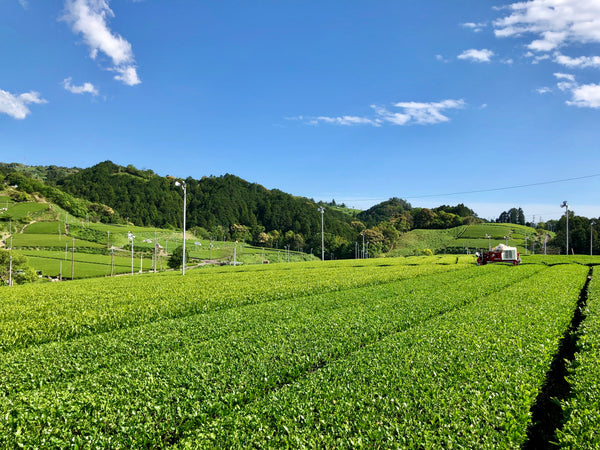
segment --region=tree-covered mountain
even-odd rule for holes
[[[199,180],[187,178],[187,228],[201,227],[218,238],[233,237],[234,226],[246,227],[249,237],[255,238],[262,232],[274,232],[279,235],[291,232],[301,236],[304,243],[317,245],[320,241],[321,219],[317,203],[306,198],[296,197],[278,190],[269,190],[258,184],[248,182],[236,176],[228,175],[204,177]],[[75,196],[84,198],[90,201],[105,204],[117,211],[122,218],[141,226],[182,227],[182,214],[183,194],[181,188],[177,187],[171,179],[159,176],[150,170],[142,171],[131,166],[123,167],[107,161],[57,180],[57,187]],[[349,216],[333,209],[327,209],[325,215],[326,233],[350,240],[354,235]]]
[[[185,181],[187,188],[187,229],[192,229],[199,235],[220,240],[235,239],[249,241],[258,245],[280,247],[288,246],[298,250],[319,252],[321,245],[321,215],[318,207],[324,207],[325,246],[327,253],[340,257],[352,257],[363,238],[370,243],[369,252],[375,254],[391,250],[401,234],[416,228],[448,228],[478,220],[472,210],[461,204],[453,207],[444,205],[434,209],[412,207],[407,201],[394,197],[359,213],[332,203],[325,203],[291,195],[276,189],[269,190],[258,184],[248,182],[234,175],[227,174],[220,176],[208,176],[198,180],[188,177]],[[141,226],[152,226],[164,228],[182,228],[183,193],[171,177],[162,177],[149,170],[140,170],[130,165],[125,167],[106,161],[85,169],[72,169],[53,166],[27,166],[11,164],[0,164],[0,178],[12,184],[17,184],[27,193],[39,192],[44,196],[75,215],[105,222],[128,222]]]

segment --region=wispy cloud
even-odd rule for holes
[[[391,108],[377,105],[370,105],[375,114],[373,117],[350,116],[328,116],[306,117],[301,116],[293,119],[304,121],[310,125],[327,124],[347,126],[366,125],[380,127],[386,124],[401,126],[414,125],[431,125],[446,122],[450,120],[445,114],[445,110],[458,109],[462,108],[466,105],[463,99],[458,100],[445,100],[438,102],[422,103],[424,102],[400,102],[393,104]]]
[[[381,126],[381,122],[376,119],[372,119],[363,117],[353,116],[349,116],[345,116],[333,117],[323,116],[313,117],[308,119],[308,123],[312,125],[316,125],[320,123],[339,125],[345,126],[364,125]]]
[[[118,73],[114,78],[128,85],[133,86],[141,82],[138,76],[131,44],[121,36],[110,29],[108,25],[108,19],[115,16],[109,5],[108,0],[66,0],[64,20],[70,23],[74,32],[81,35],[84,41],[90,50],[90,57],[95,60],[100,52],[112,60],[113,67],[109,69]]]
[[[600,56],[585,56],[577,57],[573,58],[559,53],[554,54],[554,61],[559,64],[571,68],[588,68],[586,67],[600,68]]]
[[[497,37],[521,36],[528,34],[535,36],[527,46],[530,50],[538,52],[548,52],[570,43],[595,43],[600,42],[600,2],[596,0],[530,0],[511,4],[506,8],[511,12],[506,16],[493,22],[494,30]]]
[[[39,93],[32,91],[18,95],[14,95],[9,92],[0,89],[0,113],[6,114],[16,119],[25,119],[30,112],[27,106],[29,104],[40,104],[47,103],[47,101],[41,98]]]
[[[487,25],[487,22],[476,23],[472,22],[468,22],[466,23],[462,23],[461,26],[468,29],[472,30],[474,32],[479,32],[483,30]]]
[[[494,56],[494,52],[490,50],[486,49],[470,49],[463,51],[459,56],[458,54],[458,59],[468,60],[476,62],[490,62],[492,57]]]
[[[19,0],[20,5],[25,9],[27,9],[29,5],[27,0]]]
[[[65,90],[75,94],[80,94],[89,93],[94,96],[98,96],[98,91],[96,87],[92,83],[86,82],[82,85],[78,86],[71,84],[72,78],[70,77],[63,80],[62,84]]]

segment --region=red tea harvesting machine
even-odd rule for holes
[[[489,263],[506,262],[516,265],[521,263],[520,253],[518,252],[516,247],[509,247],[503,244],[500,244],[489,251],[476,252],[477,260],[477,265],[484,265]]]

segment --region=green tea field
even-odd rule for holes
[[[598,289],[593,266],[600,258],[578,261],[532,257],[519,266],[501,265],[475,266],[473,256],[436,256],[202,268],[185,274],[167,273],[25,285],[1,289],[0,306],[0,448],[265,448],[535,448],[549,431],[538,432],[536,423],[548,421],[533,414],[545,395],[552,364],[564,358],[561,341],[568,333],[578,309],[587,311],[580,324],[585,342],[571,369],[573,394],[553,402],[562,405],[563,430],[550,425],[550,438],[569,448],[595,448],[599,444],[600,412],[598,401]]]

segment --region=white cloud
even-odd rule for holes
[[[491,58],[494,54],[494,52],[490,50],[486,49],[476,50],[478,49],[471,49],[467,50],[458,55],[458,59],[470,60],[476,62],[490,62]]]
[[[486,22],[477,23],[469,22],[467,23],[462,23],[461,26],[465,28],[470,29],[475,32],[481,32],[483,28],[487,26]]]
[[[494,22],[495,34],[499,37],[520,36],[528,33],[535,37],[528,45],[528,49],[539,52],[549,52],[561,46],[571,43],[595,43],[600,42],[600,2],[596,0],[531,0],[513,3],[506,8],[511,12],[506,16]]]
[[[566,80],[573,82],[575,81],[575,76],[571,74],[559,73],[554,73],[554,75],[557,79],[561,79]]]
[[[141,83],[141,82],[137,74],[136,68],[133,66],[128,66],[124,67],[110,69],[120,74],[113,77],[117,80],[122,81],[125,85],[133,86]]]
[[[310,118],[308,123],[312,125],[316,125],[320,123],[324,123],[331,124],[347,126],[360,125],[367,125],[380,126],[380,122],[376,120],[371,119],[362,117],[352,116],[331,117],[325,116],[318,116],[320,117]]]
[[[591,57],[583,56],[574,58],[558,53],[554,54],[554,61],[557,63],[570,68],[584,68],[589,67],[600,68],[600,56],[589,56]]]
[[[449,121],[450,119],[441,112],[449,109],[459,109],[465,107],[465,102],[462,100],[446,100],[439,102],[426,103],[412,102],[403,102],[397,103],[393,106],[403,109],[401,113],[399,113],[402,118],[408,116],[409,120],[403,123],[397,123],[400,124],[404,124],[413,123],[422,125],[435,124]]]
[[[600,108],[600,84],[589,84],[585,85],[577,86],[572,89],[573,101],[567,101],[567,104],[579,107]]]
[[[65,0],[65,15],[63,19],[70,23],[74,32],[81,35],[90,50],[90,57],[95,60],[100,52],[112,60],[113,66],[111,70],[121,73],[115,78],[129,85],[140,84],[135,67],[135,60],[131,44],[120,35],[112,32],[108,26],[107,20],[115,15],[109,6],[108,0]]]
[[[82,86],[71,85],[72,78],[70,77],[63,80],[62,84],[65,90],[75,94],[80,94],[89,93],[94,96],[98,96],[98,91],[96,87],[92,83],[86,82]]]
[[[571,91],[578,86],[577,85],[575,78],[572,74],[554,73],[554,75],[558,81],[557,86],[561,91]]]
[[[24,119],[30,112],[27,106],[29,104],[40,104],[47,103],[47,101],[41,98],[39,93],[32,91],[18,95],[14,95],[6,91],[0,89],[0,113],[4,113],[16,119]]]
[[[19,0],[20,5],[25,9],[27,9],[29,5],[27,0]]]
[[[600,108],[600,84],[590,84],[580,85],[572,74],[558,73],[554,73],[554,75],[558,81],[556,86],[562,91],[571,94],[572,100],[567,101],[566,103],[571,106],[575,106],[583,108],[592,108],[596,109]],[[544,89],[548,89],[549,92],[549,88],[541,88]],[[546,93],[544,92],[537,91],[541,93]]]
[[[552,92],[552,89],[548,87],[543,87],[536,89],[536,92],[542,95],[545,94]]]
[[[315,125],[322,123],[347,126],[362,125],[368,125],[379,127],[388,124],[401,126],[412,125],[431,125],[446,122],[450,120],[446,115],[442,114],[443,111],[451,109],[459,109],[465,106],[464,100],[446,100],[439,102],[422,103],[420,102],[401,102],[393,104],[393,107],[399,109],[399,111],[391,111],[384,107],[376,105],[371,105],[376,117],[344,116],[332,117],[328,116],[287,118],[289,120],[306,120],[308,124]]]

